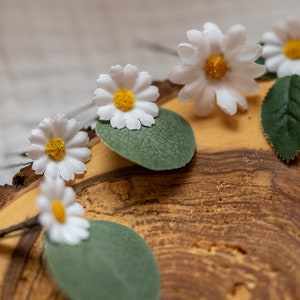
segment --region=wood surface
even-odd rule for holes
[[[92,160],[87,164],[87,173],[71,183],[76,192],[78,201],[85,207],[87,218],[112,220],[129,226],[143,236],[152,249],[157,259],[161,275],[161,299],[300,299],[300,186],[300,163],[298,158],[289,166],[278,159],[263,134],[260,123],[260,107],[265,94],[274,82],[260,82],[261,93],[248,96],[250,109],[246,112],[239,112],[233,117],[226,115],[217,108],[211,116],[200,118],[195,115],[193,104],[182,104],[175,98],[179,87],[166,82],[158,83],[162,95],[159,104],[178,113],[189,121],[194,131],[197,145],[195,156],[188,165],[180,169],[162,172],[149,171],[122,158],[110,150],[96,137],[91,139]],[[65,299],[45,269],[42,256],[42,236],[40,228],[35,228],[0,239],[0,264],[1,300],[14,299]],[[0,228],[7,227],[37,214],[35,203],[41,178],[33,174],[29,166],[16,175],[13,186],[0,187]]]

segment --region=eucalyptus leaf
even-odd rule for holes
[[[127,227],[114,222],[104,221],[90,221],[91,226],[90,231],[90,238],[76,246],[61,245],[53,243],[46,236],[44,247],[46,264],[51,273],[58,284],[68,297],[72,299],[86,300],[99,299],[106,300],[159,299],[160,287],[159,273],[156,261],[149,247],[143,239],[134,231]]]
[[[120,129],[112,128],[109,122],[98,121],[96,127],[96,132],[108,147],[120,155],[146,168],[153,170],[164,170],[180,168],[188,163],[192,158],[195,151],[195,141],[192,129],[187,121],[177,114],[169,110],[160,108],[159,116],[155,119],[156,121],[152,127],[143,127],[139,130],[130,130],[126,128]]]
[[[296,75],[288,76],[278,79],[270,89],[266,96],[262,105],[261,116],[261,120],[264,131],[279,157],[288,162],[293,159],[294,159],[300,149],[300,76]]]

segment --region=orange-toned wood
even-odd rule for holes
[[[231,117],[226,115],[217,108],[212,116],[201,118],[195,116],[192,104],[182,104],[175,97],[178,88],[165,82],[159,84],[163,95],[160,101],[161,105],[178,113],[189,121],[195,133],[197,148],[193,160],[185,168],[163,172],[154,172],[135,165],[112,152],[96,138],[91,140],[92,159],[87,165],[87,172],[72,183],[78,199],[85,206],[87,218],[112,220],[129,226],[142,235],[151,247],[157,259],[161,274],[161,299],[300,299],[300,203],[299,194],[300,166],[298,158],[289,167],[278,159],[263,135],[260,123],[260,108],[264,96],[273,82],[262,82],[260,94],[248,96],[249,110]],[[65,299],[43,267],[42,252],[42,235],[39,230],[32,229],[22,234],[16,234],[0,240],[0,265],[1,299]],[[19,175],[25,178],[25,187],[10,186],[0,188],[0,227],[9,226],[36,214],[35,201],[38,194],[37,186],[40,179],[31,172],[30,168],[25,168]]]

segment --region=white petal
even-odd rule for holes
[[[75,225],[75,226],[69,222],[68,221],[67,227],[68,227],[67,229],[71,236],[72,235],[74,237],[76,236],[79,241],[87,239],[89,236],[89,232],[86,227],[82,227],[81,225]],[[87,220],[81,219],[85,221]],[[78,219],[80,218],[75,218]]]
[[[129,64],[124,67],[124,78],[123,80],[124,88],[131,90],[133,86],[138,75],[138,70],[136,66]]]
[[[50,204],[49,198],[45,195],[44,194],[40,194],[37,199],[36,203],[39,210],[42,211],[48,211],[51,205]]]
[[[155,120],[151,115],[145,114],[142,116],[144,117],[140,116],[139,119],[140,121],[143,126],[151,127],[154,123],[155,125]]]
[[[53,136],[55,137],[59,137],[63,138],[67,128],[68,122],[68,121],[66,118],[63,114],[57,114],[54,120],[53,129]]]
[[[263,47],[263,52],[262,56],[265,58],[267,58],[271,57],[275,55],[281,54],[283,50],[282,47],[278,46],[270,45],[266,45],[264,46]]]
[[[37,145],[31,145],[27,148],[27,152],[26,154],[30,159],[35,160],[42,158],[44,155],[45,157],[45,148]]]
[[[65,130],[61,136],[61,138],[66,142],[64,143],[68,143],[69,140],[73,138],[76,133],[78,132],[79,128],[79,123],[74,119],[69,119],[67,123],[65,129]]]
[[[40,213],[38,217],[39,224],[44,227],[48,229],[49,227],[50,229],[53,224],[54,224],[54,220],[52,214],[48,212],[44,212],[46,213]]]
[[[66,207],[68,207],[74,203],[76,196],[75,191],[70,187],[65,187],[63,195],[61,199],[62,203],[63,202]]]
[[[109,120],[113,117],[116,111],[116,107],[112,104],[108,104],[108,105],[98,107],[97,113],[99,117],[100,120],[108,121]]]
[[[191,101],[196,98],[199,94],[201,94],[205,86],[206,82],[206,80],[204,79],[199,79],[185,85],[181,90],[178,95],[178,98],[183,102],[187,102]]]
[[[239,107],[242,111],[244,111],[248,110],[248,103],[246,98],[244,97],[246,96],[244,96],[237,91],[235,92],[237,92],[236,96],[236,100]]]
[[[134,94],[138,93],[143,90],[147,88],[147,87],[151,85],[152,81],[152,77],[148,72],[142,71],[144,72],[139,72],[138,76],[137,77],[133,87],[132,88],[132,92],[133,90]]]
[[[135,100],[138,101],[156,101],[159,96],[159,92],[157,87],[152,85],[147,88],[136,94],[135,95]]]
[[[84,208],[77,202],[73,204],[72,205],[67,207],[66,210],[68,216],[75,216],[79,217],[83,215],[84,213]]]
[[[246,61],[255,61],[262,53],[263,49],[260,45],[256,44],[252,45],[249,45],[241,47],[236,53],[236,58],[237,60]]]
[[[29,141],[33,144],[44,145],[48,142],[49,138],[49,136],[46,136],[44,132],[39,128],[31,131],[31,136],[30,134]]]
[[[290,60],[286,59],[279,67],[277,71],[278,78],[290,75],[292,75],[292,70],[295,63],[293,60]]]
[[[139,130],[141,127],[141,123],[135,114],[131,113],[127,113],[125,114],[124,115],[125,119],[125,123],[126,127],[130,130]]]
[[[179,57],[180,57],[184,64],[192,65],[197,64],[198,60],[199,62],[200,53],[190,44],[186,43],[182,43],[178,45],[177,49]]]
[[[285,43],[289,38],[289,30],[287,30],[287,27],[286,20],[279,20],[274,26],[274,30],[276,35]]]
[[[76,230],[77,235],[79,236],[80,240],[86,240],[90,235],[89,230],[85,229],[87,228],[77,227]]]
[[[44,176],[52,178],[56,178],[60,176],[59,170],[58,163],[54,162],[55,161],[48,160],[47,166],[45,172],[44,171]]]
[[[154,117],[158,115],[159,109],[159,108],[156,103],[147,101],[137,101],[135,105],[136,108],[141,110],[148,114],[152,115]]]
[[[155,121],[152,115],[146,113],[142,111],[136,110],[136,114],[140,122],[143,126],[151,127],[155,122]]]
[[[270,72],[277,72],[277,71],[279,67],[285,60],[285,58],[283,54],[279,55],[266,59],[265,64],[267,68]]]
[[[287,29],[290,38],[292,39],[296,39],[296,40],[300,38],[300,19],[299,17],[294,15],[291,15],[287,17],[286,21],[286,25],[288,30]]]
[[[95,97],[93,100],[94,103],[99,106],[105,105],[109,104],[113,102],[113,95],[107,91],[103,89],[97,88],[94,93]]]
[[[65,243],[65,240],[63,234],[63,226],[56,222],[49,228],[48,233],[49,237],[51,241],[58,243]]]
[[[74,227],[80,227],[86,229],[90,228],[90,224],[89,221],[81,217],[73,216],[69,216],[67,221],[68,223],[68,225],[70,225]]]
[[[259,86],[255,80],[250,77],[246,75],[241,74],[232,72],[228,77],[228,80],[232,86],[233,85],[237,90],[244,92],[253,93],[251,92],[256,92],[259,90]]]
[[[51,118],[46,117],[40,122],[39,127],[44,133],[47,138],[48,139],[52,137],[53,136],[52,132],[53,133],[54,120]]]
[[[223,39],[221,44],[221,48],[222,52],[231,52],[244,45],[246,41],[246,28],[240,24],[236,24],[232,26],[231,26],[229,30],[227,35],[225,35]]]
[[[87,144],[89,140],[87,132],[79,131],[66,143],[67,148],[74,147],[79,147],[83,146]]]
[[[226,113],[232,115],[234,115],[235,114],[237,110],[237,106],[236,101],[234,98],[234,96],[231,92],[231,91],[226,88],[222,87],[218,87],[216,90],[216,95],[217,103],[222,110]]]
[[[111,118],[110,123],[113,128],[117,128],[120,129],[124,127],[125,127],[125,121],[124,114],[121,112],[116,112],[116,114]]]
[[[48,179],[46,176],[43,181],[40,185],[39,187],[40,189],[40,194],[44,196],[47,200],[49,202],[48,205],[49,206],[51,201],[53,197],[53,186],[52,181],[48,180]]]
[[[292,74],[295,74],[300,75],[300,60],[297,60],[297,63],[296,61],[292,69]]]
[[[78,174],[82,174],[86,171],[86,167],[84,163],[83,162],[72,157],[68,155],[67,155],[64,160],[65,167],[66,165],[68,169],[68,170],[73,173]]]
[[[236,114],[237,108],[237,103],[244,110],[248,109],[248,105],[246,100],[244,96],[242,95],[237,91],[231,88],[224,86],[219,86],[216,90],[216,95],[217,103],[222,110],[226,113],[232,115]]]
[[[209,85],[207,85],[201,94],[197,96],[197,97],[195,100],[195,106],[196,114],[199,116],[205,116],[209,114],[212,110],[214,108],[215,96],[215,90],[213,86]]]
[[[61,234],[59,243],[66,244],[71,245],[69,246],[74,246],[80,243],[81,242],[80,235],[79,237],[76,231],[78,229],[76,228],[71,227],[66,224],[63,224],[61,227]]]
[[[89,231],[84,228],[79,227],[75,227],[68,224],[67,223],[63,229],[64,240],[65,242],[66,243],[72,246],[79,244],[81,241],[82,240],[87,239],[89,236]]]
[[[118,89],[114,82],[110,76],[106,74],[100,74],[98,79],[97,80],[97,85],[100,89],[108,91],[111,95],[112,94]]]
[[[67,164],[66,163],[64,159],[57,164],[58,166],[59,173],[62,178],[67,181],[75,179],[74,178],[74,174]]]
[[[36,174],[43,174],[48,166],[48,164],[49,160],[47,156],[46,155],[44,156],[39,159],[34,161],[32,165],[32,169],[34,170]]]
[[[123,81],[124,71],[121,65],[115,65],[110,68],[109,74],[113,80],[115,84],[118,88],[123,88]]]
[[[91,152],[89,148],[85,147],[73,147],[75,148],[71,148],[67,149],[67,155],[77,159],[78,160],[85,162],[89,160],[90,158]]]
[[[249,62],[247,61],[245,62],[241,61],[238,67],[233,68],[234,72],[236,72],[244,75],[249,77],[250,78],[257,78],[264,74],[266,70],[266,67],[263,65],[257,64],[253,62]]]
[[[195,46],[197,49],[201,51],[201,55],[207,56],[208,47],[207,42],[202,32],[198,30],[193,29],[188,31],[187,32],[187,37],[193,46]]]
[[[263,34],[262,38],[262,42],[266,44],[270,44],[283,47],[283,41],[273,32],[267,32]]]
[[[57,178],[53,179],[49,179],[45,182],[48,184],[52,191],[52,195],[53,194],[51,198],[59,199],[62,199],[64,195],[66,187],[64,181],[60,178]],[[50,199],[52,200],[54,199]]]
[[[74,246],[80,243],[81,240],[80,239],[76,232],[71,228],[72,229],[67,228],[63,228],[62,235],[63,233],[63,243],[67,244],[71,246]]]
[[[221,40],[223,37],[223,35],[220,29],[213,23],[212,23],[209,22],[204,24],[204,28],[203,32],[208,42],[209,46],[209,52],[212,54],[221,52],[220,44]]]
[[[169,77],[169,79],[173,82],[179,84],[185,84],[192,81],[196,80],[198,76],[199,72],[199,68],[194,66],[186,65],[181,65],[176,67],[170,72]]]

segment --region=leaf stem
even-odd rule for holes
[[[25,229],[30,228],[37,226],[39,226],[38,219],[38,215],[35,216],[30,218],[17,224],[11,226],[0,230],[0,238],[2,238],[6,236],[8,234],[16,231]]]

